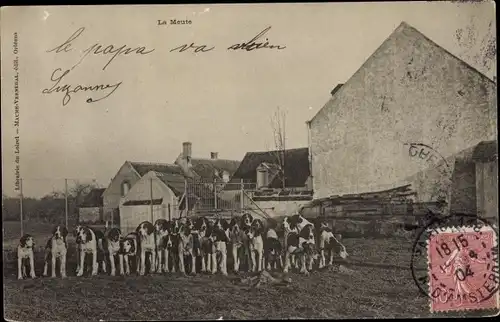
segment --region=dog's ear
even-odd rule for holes
[[[55,225],[52,231],[52,235],[53,235],[57,232],[58,226],[57,224],[56,227]]]
[[[85,230],[86,238],[86,242],[88,242],[92,240],[92,236],[91,232],[89,228],[88,228],[86,229]]]
[[[62,232],[63,237],[66,238],[68,234],[68,229],[65,227],[63,227]]]
[[[26,248],[26,242],[29,236],[29,235],[26,234],[20,238],[20,246],[24,248],[25,246]]]
[[[152,224],[148,222],[146,226],[148,235],[152,234],[154,232],[154,228],[153,224]]]

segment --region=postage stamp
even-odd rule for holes
[[[427,246],[429,285],[429,293],[431,297],[430,306],[431,312],[467,310],[488,309],[497,309],[499,305],[499,294],[498,290],[499,280],[497,238],[495,231],[490,226],[474,227],[461,226],[463,227],[451,227],[441,230],[436,230],[430,234]]]

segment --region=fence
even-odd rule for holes
[[[229,217],[243,212],[250,209],[252,204],[251,197],[252,190],[255,190],[256,184],[251,182],[246,182],[243,180],[237,180],[240,182],[230,182],[226,183],[219,180],[210,181],[197,179],[186,182],[186,190],[188,198],[184,198],[188,203],[189,215],[196,216],[214,214],[225,217]],[[180,209],[182,210],[186,208],[181,199]]]
[[[60,179],[40,178],[20,178],[17,190],[9,191],[4,190],[2,196],[2,214],[4,241],[13,238],[17,240],[22,235],[26,233],[36,235],[49,233],[55,224],[61,224],[71,229],[78,221],[80,206],[87,202],[93,207],[92,200],[86,200],[92,190],[97,189],[105,190],[100,186],[96,179],[84,179],[64,178]],[[94,208],[99,209],[99,204],[96,204]],[[97,219],[101,214],[97,211]]]

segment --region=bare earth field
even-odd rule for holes
[[[347,271],[327,269],[314,272],[309,276],[290,273],[292,281],[287,287],[266,284],[256,288],[239,283],[239,276],[231,274],[227,277],[219,275],[201,275],[187,277],[177,274],[119,277],[113,277],[102,274],[97,277],[74,277],[76,261],[74,252],[70,252],[68,260],[68,279],[39,278],[20,281],[16,279],[16,261],[13,249],[5,245],[17,245],[20,232],[14,233],[15,227],[10,227],[10,232],[4,237],[4,318],[21,321],[30,320],[156,320],[171,319],[175,320],[214,319],[265,319],[308,318],[417,317],[429,316],[429,299],[419,293],[409,269],[412,241],[401,239],[345,239],[344,243],[350,255],[347,262],[342,262]],[[43,253],[41,248],[50,234],[51,226],[36,225],[25,230],[35,236],[37,247],[36,274],[40,277],[43,270]],[[8,230],[12,223],[4,223],[4,229]]]

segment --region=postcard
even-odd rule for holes
[[[414,2],[59,6],[2,7],[1,16],[2,207],[5,319],[10,321],[115,320],[206,320],[481,317],[498,315],[500,306],[498,244],[498,183],[496,37],[495,3],[490,1]]]

